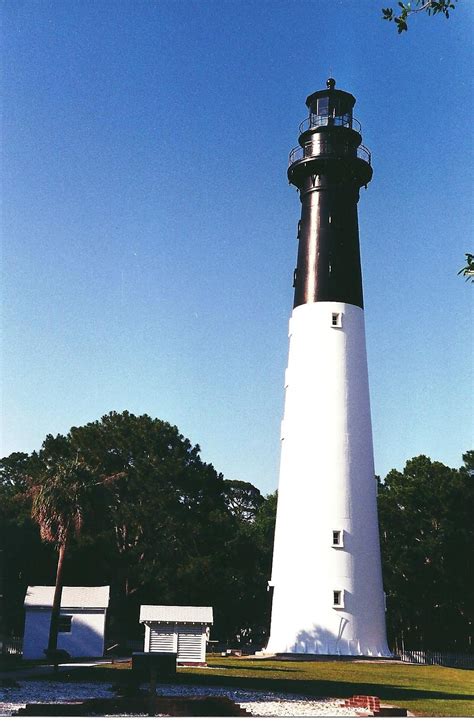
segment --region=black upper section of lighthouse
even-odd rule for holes
[[[315,92],[306,99],[309,116],[300,126],[299,145],[290,152],[288,178],[299,190],[302,208],[298,231],[299,244],[297,265],[294,276],[294,307],[307,303],[323,301],[339,301],[363,307],[363,298],[359,243],[357,208],[360,186],[366,186],[372,177],[370,152],[363,146],[360,125],[352,114],[355,98],[349,93],[335,89],[335,82],[331,77],[327,82],[327,89]]]

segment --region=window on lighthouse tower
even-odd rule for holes
[[[342,313],[333,312],[331,316],[331,323],[332,327],[342,328]]]
[[[333,593],[333,607],[336,608],[343,608],[344,606],[343,591],[341,590],[334,590]]]

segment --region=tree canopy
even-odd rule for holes
[[[212,605],[215,609],[215,632],[222,638],[252,638],[264,631],[268,602],[266,586],[271,558],[271,540],[261,531],[258,519],[265,500],[256,487],[243,481],[227,481],[212,466],[201,460],[199,447],[180,434],[175,425],[144,415],[138,416],[125,412],[112,412],[95,422],[72,428],[66,436],[47,436],[38,455],[14,454],[3,461],[0,477],[2,481],[1,492],[9,501],[13,515],[24,514],[23,521],[34,536],[28,516],[31,505],[30,487],[42,487],[41,505],[51,495],[56,501],[61,488],[50,474],[50,484],[42,485],[52,467],[69,468],[78,456],[93,478],[113,478],[113,484],[94,484],[87,513],[74,513],[74,494],[64,499],[63,509],[68,509],[68,518],[82,523],[82,534],[69,547],[63,582],[79,585],[111,583],[112,634],[132,637],[136,634],[139,604],[146,603]],[[41,517],[43,536],[54,537],[66,523],[49,511]],[[51,573],[40,581],[26,568],[21,583],[52,582]],[[39,550],[35,540],[34,553]]]
[[[32,479],[29,490],[32,500],[32,518],[38,523],[41,539],[53,543],[58,548],[68,543],[72,537],[79,534],[82,527],[86,503],[92,488],[92,480],[88,469],[77,460],[66,459],[58,462],[54,468],[46,468],[40,475],[38,479]]]
[[[378,499],[385,589],[387,594],[387,619],[390,638],[399,646],[404,643],[407,648],[452,649],[466,649],[471,633],[472,614],[474,607],[474,589],[469,580],[473,575],[474,531],[472,521],[474,514],[474,454],[471,450],[463,456],[465,464],[460,470],[452,469],[425,456],[419,456],[407,462],[403,472],[392,470],[379,485]]]

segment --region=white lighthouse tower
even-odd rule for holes
[[[289,359],[285,379],[285,407],[281,430],[281,466],[271,585],[273,592],[271,631],[266,652],[335,655],[390,656],[386,636],[369,395],[357,213],[360,186],[367,186],[372,176],[370,152],[361,144],[360,126],[351,113],[356,100],[351,94],[335,89],[335,81],[329,78],[326,89],[308,96],[309,117],[300,125],[299,146],[290,152],[289,181],[298,188],[302,207],[298,230],[299,248],[294,280],[294,307],[289,326]]]

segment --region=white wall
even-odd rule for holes
[[[58,633],[57,648],[65,650],[73,657],[102,657],[104,652],[105,611],[85,611],[77,612],[73,610],[61,609],[61,614],[72,616],[71,633]],[[25,613],[25,625],[23,647],[23,659],[40,659],[45,658],[43,651],[47,648],[49,633],[51,610],[35,610],[26,608]]]
[[[34,659],[45,658],[43,650],[47,648],[48,642],[50,618],[51,613],[50,610],[40,610],[32,611],[25,608],[25,623],[23,645],[23,659]]]
[[[289,362],[285,378],[286,392],[284,418],[282,424],[282,444],[278,503],[272,576],[273,596],[271,632],[267,651],[330,654],[389,655],[385,632],[384,598],[381,572],[364,323],[363,310],[353,305],[333,302],[319,302],[299,306],[294,310],[290,324]],[[332,530],[344,531],[344,548],[332,548]],[[344,609],[333,609],[333,590],[344,590]],[[342,328],[331,327],[332,312],[342,313]]]

